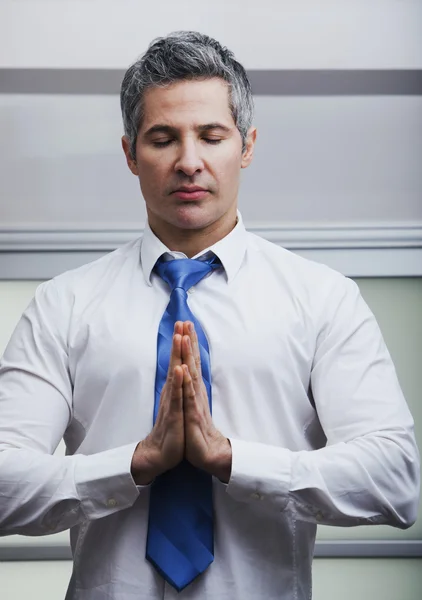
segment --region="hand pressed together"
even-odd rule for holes
[[[210,411],[207,393],[202,377],[201,362],[198,340],[193,323],[177,321],[175,325],[172,347],[167,377],[161,393],[159,411],[152,431],[136,448],[132,461],[132,474],[137,484],[147,484],[156,476],[174,467],[184,458],[193,465],[206,471],[227,483],[230,477],[231,465],[231,446],[229,440],[218,431],[214,425]]]

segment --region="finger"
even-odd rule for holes
[[[196,387],[198,381],[199,375],[193,354],[192,349],[190,338],[188,335],[184,335],[182,339],[182,359],[184,364],[187,365],[190,375],[193,381],[194,387]]]
[[[192,379],[188,368],[186,364],[182,365],[183,371],[183,402],[184,406],[187,409],[195,403],[196,395]]]
[[[178,334],[183,335],[183,329],[184,325],[183,321],[176,321],[174,325],[174,334]]]
[[[190,337],[192,351],[196,367],[198,371],[199,376],[201,376],[201,359],[200,352],[199,343],[196,331],[193,322],[188,322],[187,328],[189,337]]]
[[[171,398],[170,409],[172,410],[179,411],[183,410],[183,389],[184,373],[182,368],[179,364],[174,368],[171,389]]]
[[[174,367],[182,365],[181,345],[182,347],[182,336],[178,333],[173,335],[172,345],[167,376],[168,377],[172,377],[174,374]]]

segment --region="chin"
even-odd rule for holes
[[[211,211],[204,207],[200,207],[192,202],[191,203],[177,207],[174,213],[174,221],[172,218],[172,224],[183,229],[202,229],[208,226],[217,220],[221,215],[214,215]]]

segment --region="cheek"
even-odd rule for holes
[[[225,160],[219,161],[216,171],[218,179],[221,184],[230,185],[235,185],[239,176],[240,172],[240,161],[236,158],[235,160],[232,155],[226,158]]]
[[[141,159],[138,163],[138,175],[140,180],[141,188],[151,190],[155,190],[160,188],[160,182],[165,181],[163,176],[165,169],[163,164],[163,160],[162,162]]]

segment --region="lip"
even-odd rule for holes
[[[208,194],[208,190],[202,188],[196,187],[189,188],[183,187],[171,193],[180,199],[185,200],[196,200],[204,198]]]

